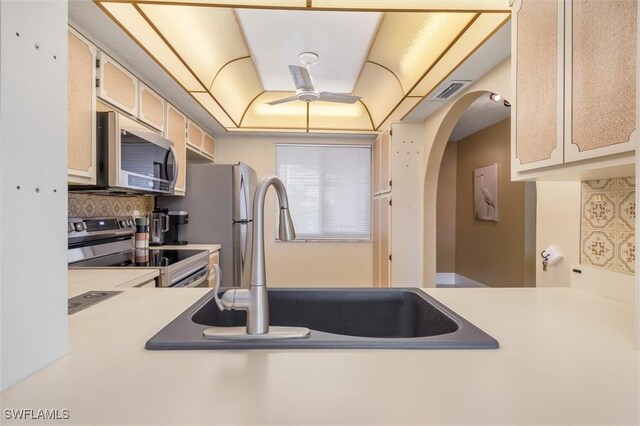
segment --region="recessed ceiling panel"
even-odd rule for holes
[[[249,56],[249,52],[245,43],[233,9],[227,8],[214,8],[187,6],[140,4],[140,8],[162,35],[188,65],[208,89],[216,75],[228,62],[239,58]]]
[[[238,9],[237,14],[265,91],[294,91],[295,87],[288,66],[299,64],[298,55],[302,52],[313,52],[319,55],[318,63],[310,68],[315,85],[318,90],[346,93],[352,92],[382,14],[378,12],[332,12]]]
[[[477,14],[471,13],[387,13],[381,25],[377,38],[371,49],[368,59],[385,66],[395,73],[405,89],[409,90],[463,30]]]
[[[358,130],[374,130],[370,118],[366,109],[360,101],[353,104],[345,104],[321,102],[314,102],[309,105],[309,129],[335,129]]]
[[[140,13],[135,9],[133,5],[124,3],[100,3],[122,27],[126,28],[130,35],[154,57],[187,91],[203,90],[202,86],[198,81],[160,37],[146,22]]]
[[[411,12],[336,11],[255,9],[220,7],[206,0],[182,4],[181,0],[166,3],[161,0],[131,2],[98,1],[105,11],[189,92],[227,130],[263,131],[267,129],[298,131],[349,131],[367,133],[385,128],[390,122],[400,120],[434,87],[510,17],[508,13],[482,13],[470,10]],[[354,104],[334,104],[319,101],[309,104],[297,100],[277,105],[267,105],[271,101],[292,96],[294,87],[288,66],[299,63],[298,54],[310,51],[319,55],[318,63],[310,67],[316,90],[354,94],[362,98]],[[415,2],[402,0],[403,4],[425,5],[438,3],[430,0]],[[279,1],[258,0],[264,6],[281,6]],[[312,0],[304,0],[304,5],[319,6]]]
[[[398,81],[391,72],[384,68],[366,61],[354,92],[355,95],[362,97],[361,101],[366,105],[371,116],[374,126],[377,127],[387,116],[393,107],[402,100],[404,94]]]
[[[282,92],[270,91],[262,94],[249,106],[242,121],[241,127],[256,128],[276,128],[280,129],[289,128],[307,129],[307,103],[299,101],[295,101],[276,105],[269,105],[266,103],[291,96],[295,93],[289,92]]]

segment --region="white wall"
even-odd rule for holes
[[[32,1],[0,1],[0,123],[0,264],[1,388],[5,389],[65,354],[67,350],[67,283],[65,222],[67,209],[66,169],[67,111],[67,0]]]
[[[372,243],[368,242],[345,243],[341,242],[276,242],[275,192],[270,189],[265,204],[265,241],[267,286],[306,287],[320,286],[341,287],[372,287]],[[340,144],[345,143],[368,144],[372,142],[371,138],[334,136],[300,135],[254,135],[247,134],[222,136],[216,139],[216,162],[222,164],[245,162],[256,170],[259,179],[268,174],[275,174],[275,144],[280,143],[299,143]]]

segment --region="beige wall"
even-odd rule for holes
[[[525,286],[526,265],[525,260],[525,247],[527,242],[525,238],[525,184],[521,182],[510,182],[510,119],[506,119],[457,142],[456,225],[455,264],[457,273],[492,287],[518,287]],[[475,218],[473,200],[473,169],[494,163],[498,163],[498,202],[499,218],[498,222],[479,221]]]
[[[541,258],[536,259],[536,285],[540,287],[559,286],[569,286],[569,281],[571,270],[570,266],[579,264],[580,236],[581,182],[539,182],[535,184],[537,188],[537,234],[536,239],[537,255],[551,244],[555,244],[563,257],[558,263],[548,267],[548,271],[543,271]]]
[[[300,286],[363,287],[372,286],[372,243],[365,242],[353,243],[307,242],[275,242],[275,192],[270,190],[265,202],[265,243],[267,283],[271,286],[284,286],[291,287]],[[216,162],[226,164],[243,161],[255,169],[259,179],[266,174],[275,174],[275,143],[350,143],[367,144],[371,143],[371,138],[331,136],[317,136],[307,135],[301,136],[243,135],[222,136],[216,139]]]
[[[440,273],[451,272],[456,272],[455,254],[456,246],[456,182],[457,142],[453,141],[448,143],[444,152],[440,169],[438,180],[436,213],[437,217],[436,242],[436,271]]]

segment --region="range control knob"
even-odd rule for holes
[[[134,221],[131,219],[130,219],[126,222],[128,222],[129,227],[134,227]]]
[[[75,227],[73,223],[72,222],[68,222],[68,233],[70,233],[74,231],[75,229]]]
[[[128,225],[128,221],[124,220],[120,220],[119,223],[121,228],[126,228]]]
[[[85,231],[86,229],[86,224],[85,226],[84,222],[78,222],[76,223],[75,224],[75,230],[79,232]]]

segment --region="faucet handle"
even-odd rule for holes
[[[221,282],[221,270],[219,266],[220,265],[214,264],[213,266],[215,271],[214,294],[214,299],[218,307],[221,311],[223,311],[227,309],[224,305],[221,299],[218,295],[219,290]]]

